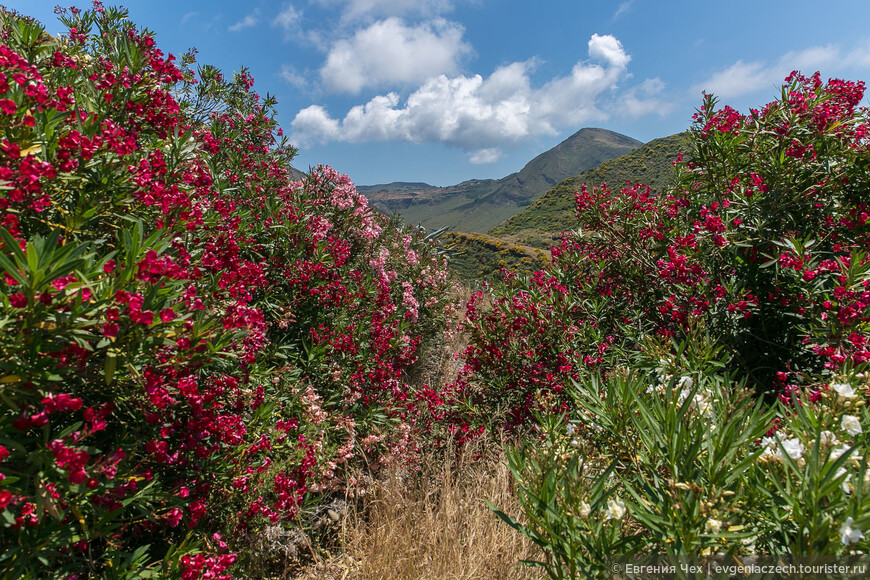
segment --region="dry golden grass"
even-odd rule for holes
[[[410,478],[391,477],[378,484],[368,498],[348,514],[343,527],[342,556],[309,569],[300,578],[326,580],[440,579],[451,580],[515,579],[520,580],[539,578],[538,570],[521,565],[521,559],[540,559],[538,548],[496,517],[484,502],[485,498],[514,518],[520,513],[511,488],[511,475],[505,463],[501,445],[485,445],[455,461],[434,457],[427,458],[421,472]]]
[[[351,504],[342,522],[338,540],[340,554],[330,559],[322,558],[294,577],[298,580],[529,580],[541,577],[537,569],[521,565],[521,559],[542,559],[541,551],[523,536],[503,522],[486,506],[486,499],[516,520],[521,512],[514,496],[511,477],[501,443],[485,438],[467,446],[461,457],[430,455],[423,459],[421,469],[411,477],[397,471],[374,483],[364,499]],[[455,380],[463,361],[452,354],[462,352],[467,344],[467,336],[460,332],[437,343],[420,364],[414,380],[419,384],[444,384]],[[463,307],[473,293],[468,287],[454,289],[458,303]],[[460,308],[451,323],[461,321],[464,308]]]

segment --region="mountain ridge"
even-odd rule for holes
[[[532,159],[519,171],[499,179],[471,179],[452,186],[436,187],[420,182],[397,182],[367,186],[357,186],[357,190],[366,196],[373,206],[386,213],[400,213],[408,223],[419,223],[430,230],[446,226],[456,230],[483,233],[498,225],[533,202],[560,181],[592,168],[605,161],[619,157],[642,145],[641,141],[606,129],[596,128],[583,128],[555,146]]]
[[[487,235],[519,241],[538,248],[547,248],[558,240],[561,231],[570,230],[576,226],[574,215],[574,191],[584,186],[597,187],[606,182],[612,187],[619,188],[627,181],[644,183],[656,191],[661,191],[674,177],[672,164],[679,154],[685,152],[684,133],[673,135],[652,140],[621,157],[605,161],[597,166],[561,181],[538,198],[535,202],[488,231]]]

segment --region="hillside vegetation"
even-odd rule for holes
[[[502,277],[502,270],[515,274],[520,272],[529,274],[546,266],[550,261],[549,252],[481,234],[457,232],[449,232],[442,237],[441,244],[448,252],[448,266],[466,283],[473,285]]]
[[[549,190],[531,205],[490,230],[487,234],[497,237],[510,236],[532,246],[547,248],[557,243],[563,231],[568,231],[576,227],[574,193],[583,186],[596,187],[604,183],[616,188],[627,182],[643,182],[659,193],[672,181],[674,174],[672,164],[686,148],[684,135],[676,135],[651,141],[618,158],[606,161],[595,167],[564,180]]]
[[[400,183],[375,186],[363,186],[358,189],[366,195],[374,206],[387,213],[399,213],[409,224],[419,224],[433,231],[445,226],[454,230],[483,233],[507,219],[532,202],[561,180],[596,166],[602,162],[622,155],[641,145],[640,141],[603,129],[586,128],[580,130],[553,148],[543,153],[525,165],[521,171],[497,180],[471,180],[449,187],[416,187],[412,184]]]

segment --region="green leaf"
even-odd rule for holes
[[[20,284],[26,284],[26,277],[22,276],[19,270],[9,259],[6,255],[0,253],[0,266],[6,273]]]
[[[4,250],[12,252],[15,257],[15,260],[22,266],[27,263],[27,259],[24,253],[19,246],[18,243],[5,228],[0,227],[0,239],[1,237],[4,245]]]
[[[113,380],[117,365],[117,358],[114,352],[107,351],[106,356],[104,367],[104,376],[105,384],[109,386]]]
[[[26,247],[26,262],[29,269],[33,274],[38,270],[39,266],[39,258],[36,247],[34,242],[29,242]]]

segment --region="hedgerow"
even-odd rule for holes
[[[548,571],[552,577],[611,573],[610,565],[618,555],[831,555],[866,552],[870,519],[866,440],[870,314],[870,230],[867,193],[870,182],[870,146],[867,109],[859,107],[865,84],[794,73],[787,78],[779,99],[744,115],[706,95],[688,135],[688,153],[676,162],[675,186],[655,191],[641,184],[616,189],[584,187],[575,193],[577,229],[553,249],[553,265],[530,276],[508,276],[493,288],[491,311],[479,310],[477,296],[469,306],[467,365],[457,385],[477,414],[469,425],[537,426],[541,441],[512,450],[512,464],[530,524],[518,527],[549,551]]]
[[[59,10],[69,33],[53,38],[29,18],[6,12],[0,18],[0,456],[0,572],[8,577],[227,577],[241,550],[250,560],[263,536],[306,530],[306,514],[336,494],[354,494],[364,485],[362,476],[389,462],[412,462],[438,400],[437,388],[414,389],[405,379],[422,343],[433,338],[442,326],[450,282],[443,261],[417,231],[403,229],[372,210],[347,177],[326,166],[296,181],[289,164],[295,153],[275,121],[274,99],[252,93],[253,79],[244,69],[227,80],[215,68],[196,65],[193,51],[179,61],[157,49],[153,34],[128,22],[125,11],[95,3],[91,11]]]

